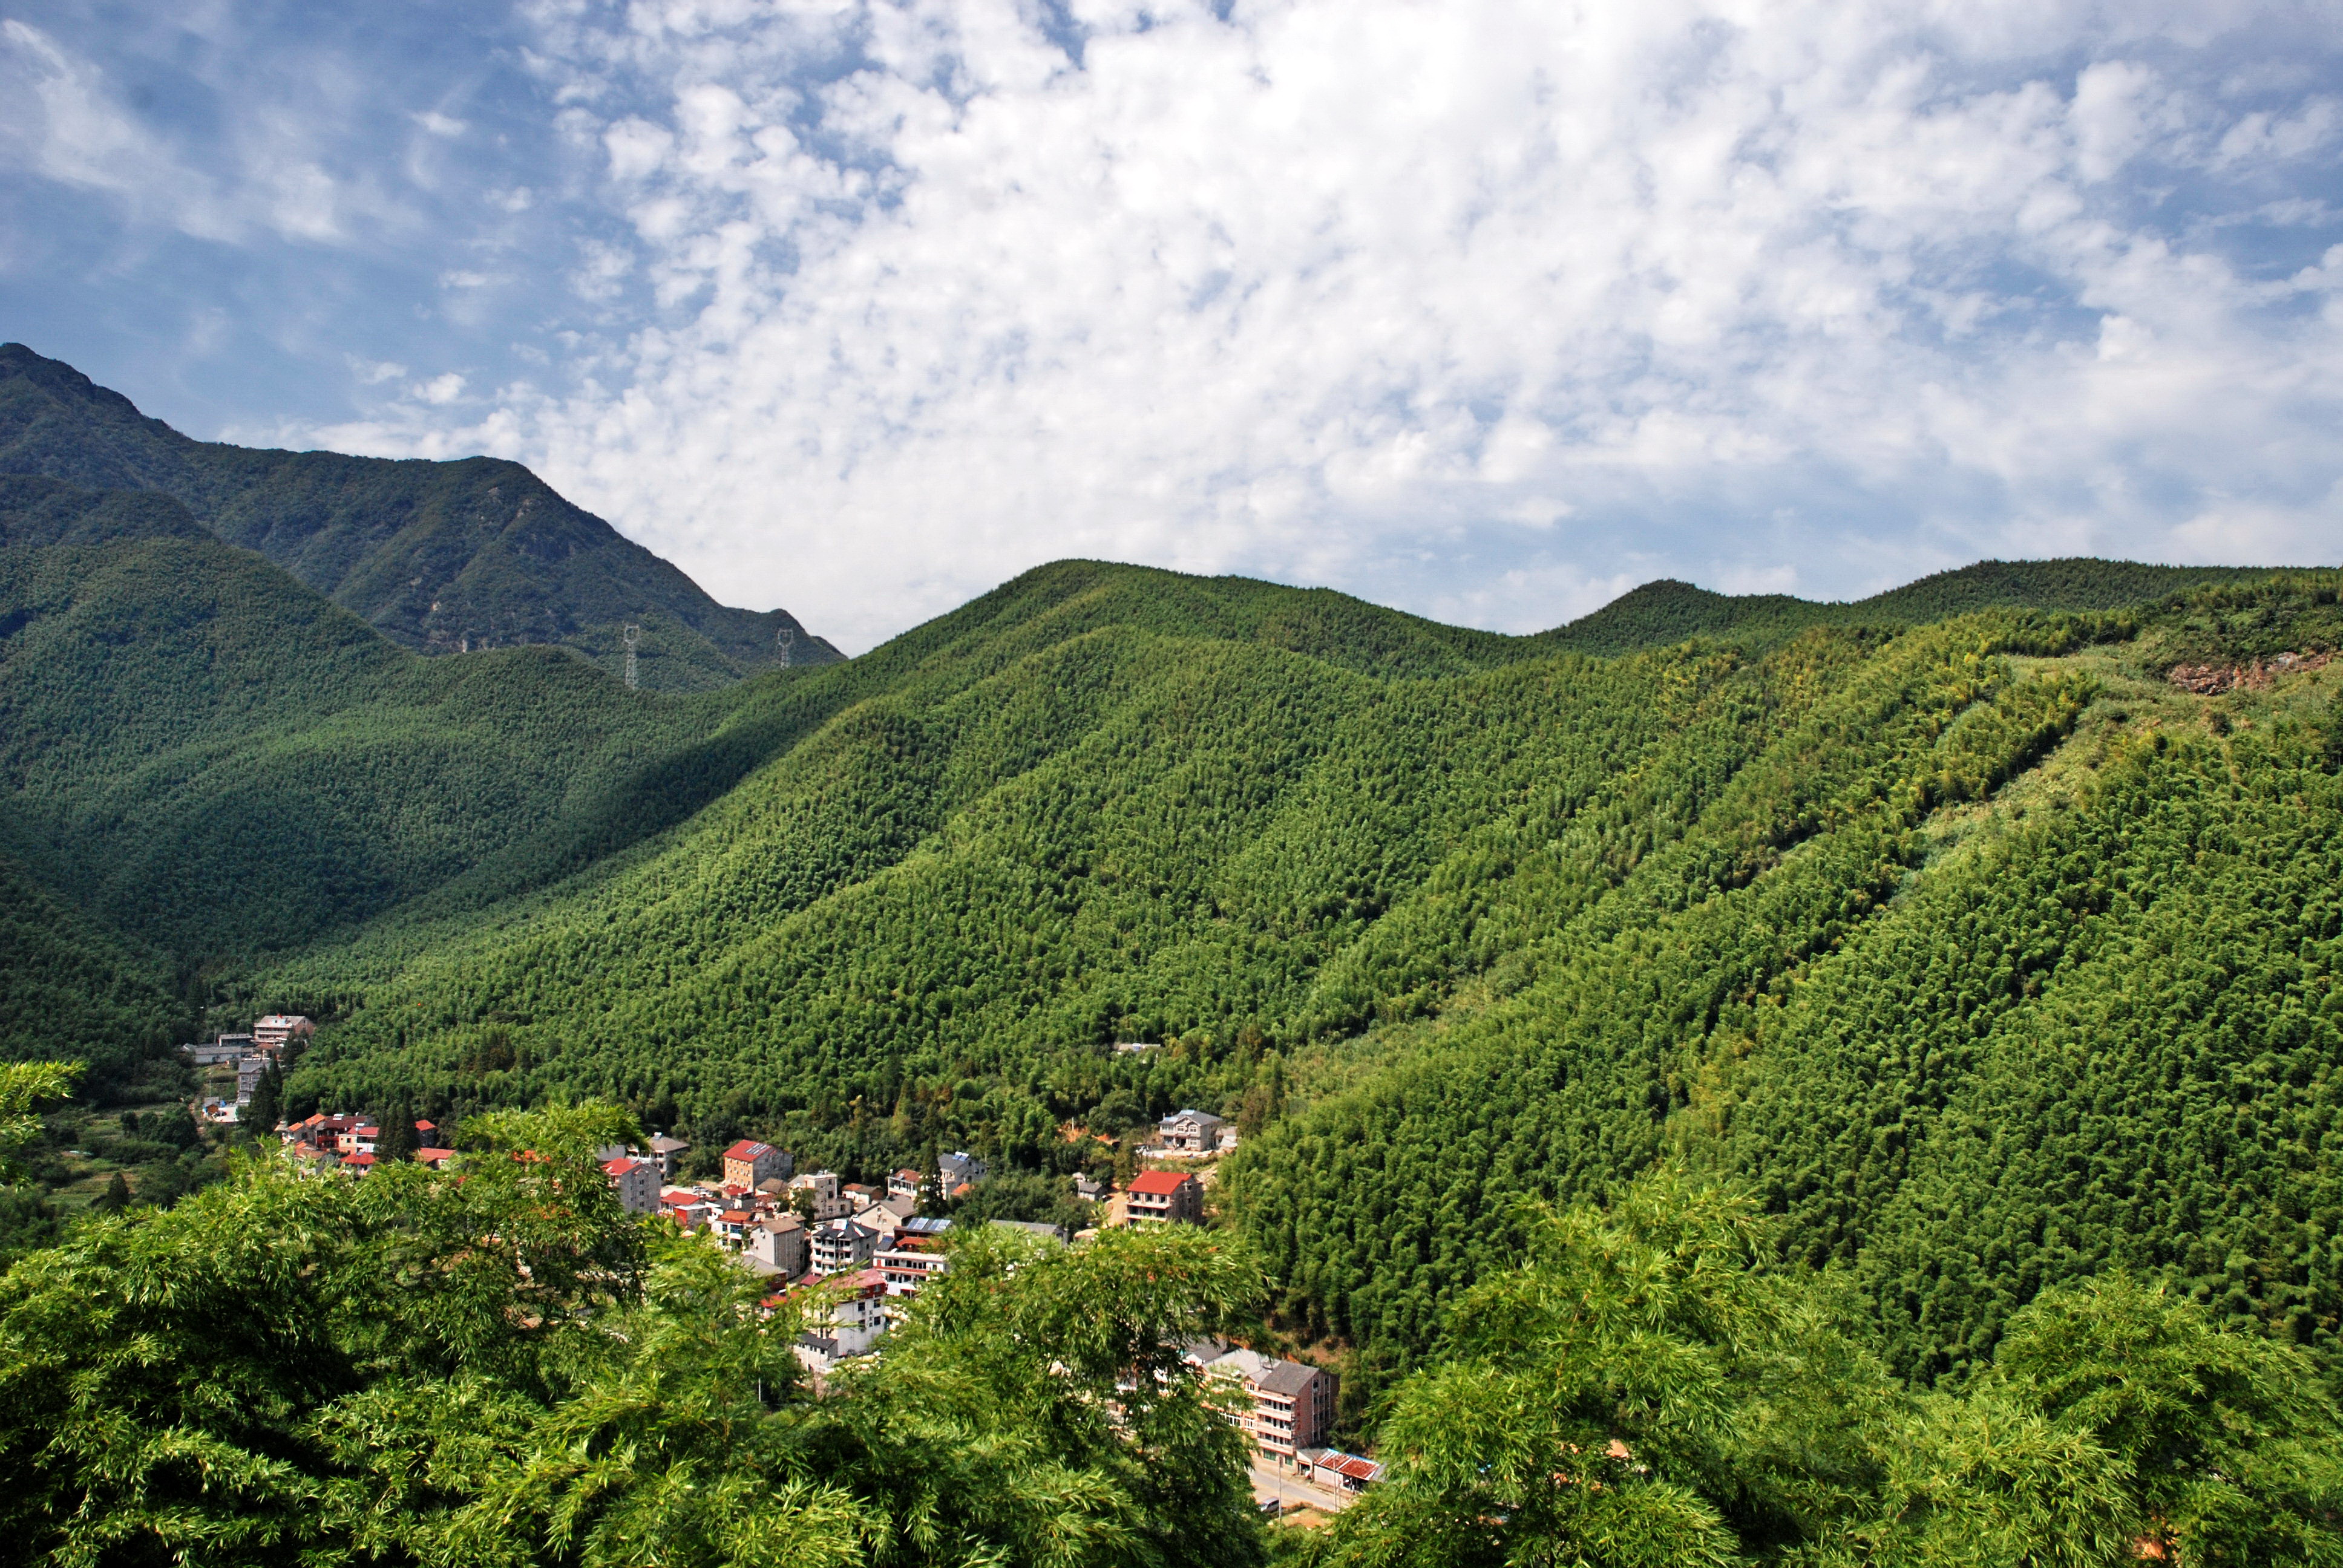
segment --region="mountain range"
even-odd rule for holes
[[[1158,1116],[1194,1105],[1238,1124],[1214,1204],[1272,1280],[1274,1332],[1342,1367],[1345,1432],[1367,1435],[1392,1380],[1443,1353],[1454,1302],[1524,1255],[1536,1202],[1604,1198],[1660,1163],[1735,1182],[1776,1218],[1780,1266],[1831,1270],[1910,1386],[1957,1386],[1988,1362],[2014,1313],[2061,1282],[2127,1269],[2306,1350],[2343,1378],[2343,571],[2155,568],[2117,562],[1981,563],[1849,606],[1651,584],[1588,618],[1529,638],[1449,628],[1332,592],[1079,560],[1043,566],[857,658],[734,673],[711,637],[699,689],[634,690],[550,641],[433,655],[424,619],[393,638],[357,568],[307,577],[233,531],[284,501],[232,502],[206,474],[382,473],[383,494],[551,496],[508,465],[404,465],[201,448],[48,362],[17,353],[0,492],[1,1042],[13,1056],[73,1051],[100,1065],[99,1094],[164,1081],[171,1040],[278,1009],[318,1018],[318,1041],[287,1088],[292,1109],[410,1107],[435,1119],[590,1093],[707,1146],[756,1134],[858,1178],[962,1147],[1031,1181],[1121,1168]],[[351,514],[315,513],[319,554],[408,549]],[[485,581],[527,556],[504,530],[474,549]]]
[[[447,462],[356,457],[331,453],[252,449],[191,439],[65,364],[15,343],[0,345],[0,474],[43,477],[96,492],[152,492],[175,498],[197,523],[228,543],[256,551],[402,647],[434,654],[538,644],[567,646],[615,670],[623,665],[622,628],[639,626],[639,678],[653,689],[703,689],[763,668],[833,661],[841,656],[785,611],[753,612],[721,607],[676,568],[571,504],[521,465],[484,457]]]

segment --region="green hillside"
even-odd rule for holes
[[[640,624],[639,679],[648,689],[702,690],[763,668],[836,661],[839,653],[784,611],[753,612],[719,606],[676,568],[567,501],[522,466],[483,457],[451,462],[402,461],[246,448],[192,440],[64,364],[12,343],[0,346],[0,475],[41,476],[93,490],[154,491],[172,497],[222,539],[263,554],[398,644],[430,654],[547,643],[572,647],[614,671],[622,666],[621,627]]]
[[[0,490],[0,828],[35,917],[10,934],[12,1017],[38,1018],[75,984],[122,1071],[185,1019],[188,974],[229,993],[215,1019],[289,1006],[327,1020],[288,1090],[295,1107],[411,1105],[437,1115],[600,1094],[706,1144],[753,1131],[859,1177],[964,1146],[1011,1171],[1129,1163],[1134,1133],[1183,1103],[1227,1113],[1244,1132],[1214,1201],[1270,1271],[1275,1329],[1343,1360],[1347,1432],[1371,1432],[1378,1393],[1451,1352],[1453,1306],[1525,1256],[1526,1201],[1599,1198],[1667,1159],[1743,1183],[1769,1215],[1765,1256],[1785,1270],[1839,1265],[1889,1373],[1913,1387],[1972,1382],[2044,1291],[2125,1264],[2343,1372],[2343,1191],[2335,1146],[2343,767],[2337,572],[2191,574],[2106,563],[1973,568],[1855,607],[1806,607],[1720,628],[1644,618],[1656,643],[1616,657],[1442,627],[1331,593],[1078,561],[1041,568],[853,662],[770,673],[699,695],[637,694],[559,648],[422,658],[166,503],[22,477]]]
[[[406,653],[259,557],[213,539],[166,498],[16,478],[0,486],[0,836],[29,869],[100,921],[201,966],[301,946],[462,879],[508,893],[656,831],[715,797],[752,763],[722,736],[732,699],[634,694],[564,650],[533,647],[434,661]]]
[[[1606,659],[1434,628],[1332,596],[1071,562],[1036,573],[799,690],[830,710],[689,823],[485,925],[383,930],[261,976],[253,1002],[363,995],[296,1078],[303,1101],[465,1106],[598,1091],[714,1140],[753,1130],[864,1174],[955,1144],[1021,1168],[1065,1171],[1108,1155],[1068,1129],[1123,1133],[1184,1102],[1231,1113],[1252,1135],[1222,1188],[1229,1214],[1271,1260],[1289,1331],[1352,1347],[1353,1402],[1441,1344],[1448,1302],[1520,1250],[1514,1201],[1604,1192],[1670,1151],[1750,1181],[1783,1219],[1783,1257],[1851,1267],[1900,1373],[1956,1380],[1990,1354],[2010,1313],[2045,1286],[2120,1261],[2170,1274],[2203,1301],[2298,1341],[2336,1367],[2343,1290],[2324,1251],[2343,1191],[2324,1135],[2334,1060],[2335,670],[2307,662],[2207,699],[2163,680],[2174,664],[2333,649],[2337,574],[2248,574],[2121,611],[1986,610],[1901,630],[1879,620],[1704,640]],[[2066,566],[2027,591],[2104,606],[2163,576]]]

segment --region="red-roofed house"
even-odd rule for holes
[[[1129,1221],[1201,1222],[1202,1216],[1202,1186],[1194,1176],[1186,1172],[1152,1171],[1140,1173],[1131,1181],[1126,1197]]]
[[[456,1151],[451,1149],[437,1147],[423,1147],[417,1149],[414,1157],[416,1162],[436,1170],[443,1168],[456,1157]]]
[[[341,1168],[359,1176],[367,1174],[377,1164],[377,1158],[373,1152],[357,1152],[346,1157],[341,1161]]]
[[[759,1182],[773,1177],[788,1178],[793,1168],[793,1160],[789,1152],[760,1141],[742,1139],[726,1150],[723,1158],[725,1182],[747,1191],[755,1190]]]
[[[603,1163],[602,1170],[616,1192],[623,1211],[631,1213],[653,1213],[659,1209],[659,1189],[656,1167],[648,1161],[623,1156]]]

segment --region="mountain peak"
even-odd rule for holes
[[[430,654],[538,643],[568,646],[615,672],[626,664],[622,628],[640,627],[637,661],[643,685],[677,690],[712,687],[764,668],[835,661],[843,656],[784,610],[752,611],[720,606],[679,569],[568,501],[522,464],[483,456],[442,462],[249,448],[191,439],[65,363],[15,342],[0,347],[0,473],[55,478],[93,491],[154,491],[171,497],[220,538],[264,555],[399,644]]]

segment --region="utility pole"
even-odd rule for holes
[[[624,678],[626,687],[630,690],[638,689],[637,649],[642,630],[639,625],[625,625],[622,633],[625,649]]]

